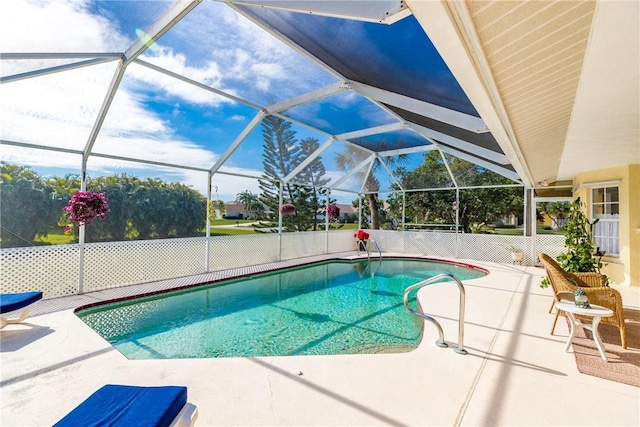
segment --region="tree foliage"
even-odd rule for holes
[[[58,203],[55,198],[56,194],[53,188],[45,183],[39,174],[23,166],[14,165],[2,162],[0,168],[2,178],[0,191],[1,195],[0,208],[1,230],[0,235],[3,247],[25,246],[33,245],[32,241],[38,236],[46,236],[57,224],[59,213],[55,210],[58,206],[62,207],[67,202]]]
[[[541,221],[545,220],[544,219],[541,214],[544,214],[551,219],[556,226],[556,228],[560,228],[564,225],[565,219],[571,207],[571,202],[542,202],[538,204],[538,209],[536,210],[537,220]]]
[[[260,199],[272,212],[278,212],[279,206],[279,199],[280,181],[294,170],[301,163],[303,159],[318,148],[318,141],[312,138],[308,138],[298,143],[296,136],[296,132],[291,129],[291,123],[274,116],[267,116],[262,123],[262,131],[264,142],[263,162],[264,172],[263,179],[259,180],[259,185],[261,190]],[[295,214],[283,217],[283,231],[304,231],[317,226],[317,212],[322,203],[319,199],[320,187],[329,181],[324,178],[325,169],[320,160],[316,159],[302,171],[300,180],[311,183],[311,186],[295,184],[287,181],[283,186],[283,203],[288,203],[295,206]]]
[[[523,211],[523,193],[520,187],[480,187],[481,186],[513,184],[513,181],[459,158],[450,156],[446,159],[459,187],[479,187],[471,189],[461,189],[459,193],[459,203],[458,207],[459,223],[464,225],[466,231],[470,232],[470,225],[474,223],[495,223],[510,215],[521,216]],[[408,222],[425,223],[455,223],[455,214],[456,190],[448,190],[407,192],[405,198],[405,214]],[[454,187],[440,153],[434,150],[425,154],[423,164],[410,172],[401,167],[394,171],[404,188],[439,188]],[[397,193],[389,199],[392,214],[399,215],[401,211],[401,195]]]
[[[93,191],[104,192],[109,201],[111,212],[106,220],[94,224],[86,230],[87,241],[102,241],[123,240],[127,238],[146,239],[184,237],[200,235],[206,223],[206,200],[200,193],[180,183],[168,183],[156,178],[141,179],[124,174],[120,176],[101,177],[88,180],[87,188]]]
[[[178,183],[168,183],[158,179],[143,179],[124,175],[87,178],[87,189],[105,194],[109,202],[109,213],[105,220],[93,222],[85,228],[87,242],[180,237],[200,235],[205,225],[206,217],[206,199],[196,191]],[[61,209],[66,206],[70,197],[80,189],[80,179],[75,175],[43,179],[40,175],[26,167],[2,163],[2,197],[0,201],[2,225],[2,247],[31,245],[34,239],[70,223],[69,214]],[[71,233],[77,238],[79,228],[73,227]]]
[[[383,167],[382,162],[391,169],[398,167],[402,170],[402,166],[406,160],[406,155],[399,155],[394,157],[388,156],[381,158],[377,157],[372,160],[371,168],[366,168],[356,171],[356,175],[364,185],[366,199],[368,211],[365,209],[362,210],[371,218],[370,228],[379,230],[381,218],[385,213],[382,209],[382,202],[379,198],[380,183],[376,175]],[[335,161],[337,168],[345,173],[353,170],[370,156],[369,152],[361,150],[355,150],[350,146],[336,155]],[[397,149],[403,147],[404,141],[400,138],[391,143],[384,138],[375,142],[375,145],[382,151]],[[366,145],[366,141],[360,141],[362,145]],[[355,207],[358,200],[353,202]]]
[[[317,156],[309,165],[302,170],[299,176],[301,181],[311,185],[311,189],[309,201],[307,208],[308,214],[312,219],[312,228],[315,232],[318,226],[318,220],[317,213],[321,210],[325,211],[326,205],[326,197],[319,197],[324,193],[321,189],[329,182],[329,178],[325,178],[326,170],[324,164]],[[319,141],[315,138],[310,137],[300,141],[301,155],[305,158],[310,157],[319,147]]]
[[[248,190],[244,190],[236,195],[236,200],[244,205],[244,209],[252,216],[256,218],[261,218],[264,213],[264,206],[260,200],[259,196],[253,193]]]

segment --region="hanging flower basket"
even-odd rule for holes
[[[222,219],[226,214],[226,203],[222,200],[218,199],[216,200],[209,200],[207,207],[207,215],[210,220],[216,219],[216,213],[217,211]]]
[[[284,216],[291,215],[295,214],[296,210],[295,206],[292,204],[290,204],[286,203],[288,204],[283,204],[280,208],[280,213]]]
[[[68,205],[63,208],[63,210],[69,213],[71,221],[76,222],[80,225],[87,225],[94,219],[98,217],[102,219],[106,219],[106,213],[109,212],[108,200],[104,195],[104,193],[99,193],[88,191],[84,192],[78,192],[71,196]]]

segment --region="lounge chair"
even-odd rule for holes
[[[549,256],[542,253],[539,258],[544,267],[550,283],[553,289],[555,302],[559,301],[559,295],[569,293],[573,294],[578,287],[582,288],[587,296],[590,303],[608,308],[614,311],[614,315],[610,317],[602,317],[601,323],[612,324],[619,328],[622,348],[626,348],[626,332],[624,314],[621,294],[615,289],[604,285],[604,279],[602,275],[594,272],[584,273],[569,273],[564,270]],[[560,310],[557,310],[551,332],[553,334]]]
[[[146,387],[108,384],[102,387],[95,392],[68,414],[54,425],[54,427],[101,426],[143,426],[147,427],[188,426],[193,426],[197,417],[197,409],[194,405],[187,402],[187,388],[182,386],[162,386]]]
[[[28,316],[30,311],[31,305],[41,299],[43,296],[42,292],[25,292],[23,293],[18,293],[0,294],[0,329],[4,328],[7,324],[22,323]],[[9,319],[5,317],[5,314],[14,312],[19,310],[23,310],[17,319]]]

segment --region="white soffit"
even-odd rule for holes
[[[595,2],[591,0],[577,1],[556,0],[558,1],[470,1],[465,3],[468,9],[511,125],[534,182],[546,180],[556,181],[562,153],[573,108],[591,27]]]
[[[596,170],[630,164],[640,164],[640,1],[620,1],[610,2],[604,1],[598,3],[594,16],[592,36],[587,54],[563,153],[558,174],[558,179],[570,179],[579,173],[590,170]]]

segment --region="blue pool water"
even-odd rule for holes
[[[419,344],[423,321],[411,315],[403,305],[402,294],[406,287],[444,272],[451,273],[463,281],[485,275],[482,271],[450,263],[402,259],[391,259],[382,261],[362,262],[332,261],[235,280],[88,309],[78,312],[79,317],[130,359],[194,358],[345,354],[410,351]]]

